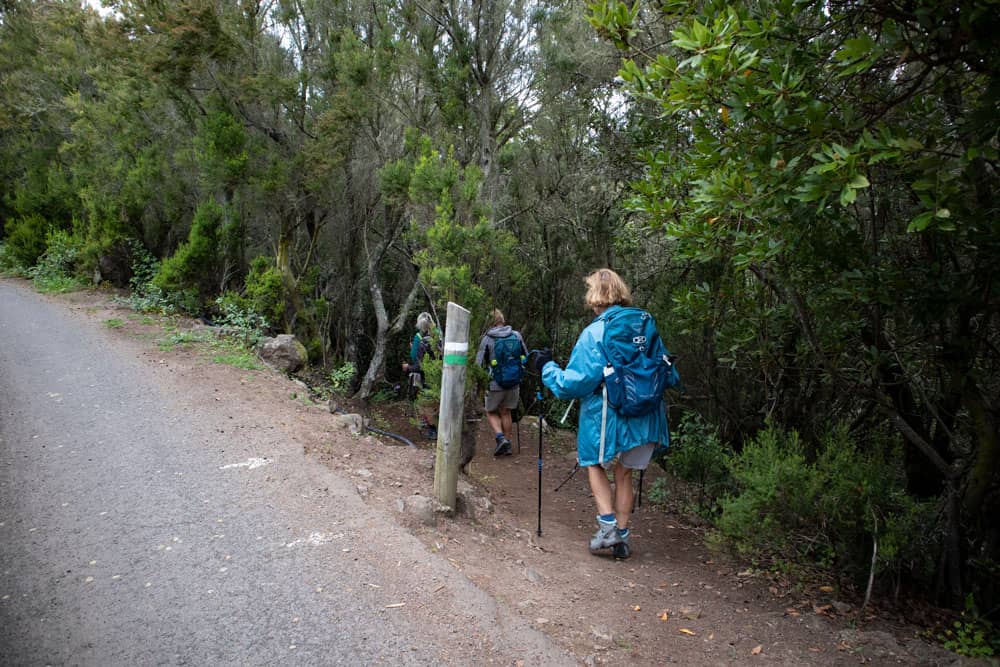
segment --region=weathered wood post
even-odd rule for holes
[[[447,308],[440,400],[434,486],[434,494],[438,502],[450,508],[455,509],[458,470],[464,414],[464,399],[470,318],[470,311],[450,301]]]

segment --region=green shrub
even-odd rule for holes
[[[230,328],[244,346],[252,346],[259,342],[269,326],[267,319],[254,311],[245,299],[232,292],[227,292],[217,298],[215,302],[220,311],[219,323],[226,327]]]
[[[167,293],[179,293],[192,292],[203,299],[218,289],[220,265],[219,237],[224,217],[222,208],[213,201],[207,201],[199,206],[195,214],[188,240],[180,245],[175,253],[163,261],[152,283]]]
[[[814,466],[807,463],[797,433],[786,434],[774,427],[768,427],[745,445],[742,451],[732,459],[730,470],[738,489],[735,495],[727,495],[722,501],[717,527],[726,540],[742,555],[756,558],[778,553],[795,560],[818,556],[822,559],[830,555],[812,553],[814,543],[807,539],[809,531],[816,527],[814,508],[821,481]]]
[[[250,269],[246,278],[244,293],[250,307],[266,319],[272,326],[279,326],[285,322],[285,304],[283,283],[281,275],[273,261],[266,257],[258,256],[251,261]]]
[[[671,434],[670,446],[662,462],[664,469],[674,477],[688,483],[691,489],[686,491],[684,499],[691,510],[704,517],[709,518],[719,513],[719,501],[731,486],[732,480],[729,470],[731,451],[722,443],[717,431],[696,414],[690,413],[684,415],[676,429]]]
[[[355,365],[351,362],[346,362],[328,374],[332,387],[335,392],[343,394],[349,391],[352,382],[356,374],[356,370]]]
[[[743,450],[731,459],[730,468],[736,489],[723,498],[717,524],[719,540],[743,556],[755,559],[774,559],[800,568],[832,567],[861,584],[870,571],[873,542],[878,541],[877,572],[904,563],[917,576],[934,567],[926,561],[930,539],[934,539],[933,503],[918,503],[906,494],[899,452],[871,440],[862,451],[843,428],[834,428],[819,442],[815,461],[809,462],[797,434],[769,426],[746,444]]]
[[[952,627],[945,630],[937,637],[946,649],[967,657],[991,657],[1000,653],[1000,636],[990,621],[980,616],[976,607],[972,593],[969,593],[965,601],[965,609],[961,614],[961,618],[952,623]]]
[[[5,225],[5,253],[13,265],[26,269],[34,266],[47,248],[46,238],[51,226],[49,222],[37,214],[8,220]]]
[[[28,274],[32,279],[36,287],[42,292],[62,292],[80,288],[82,284],[74,275],[78,259],[83,245],[82,240],[62,230],[51,229],[46,236],[46,250],[38,259],[36,265],[29,269]]]

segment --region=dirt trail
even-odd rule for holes
[[[65,297],[70,303],[102,321],[115,320],[115,334],[151,349],[150,364],[168,359],[181,377],[217,388],[230,401],[241,402],[281,426],[286,436],[299,442],[316,461],[354,479],[360,495],[370,504],[384,509],[456,569],[586,664],[681,665],[760,664],[779,665],[837,665],[880,664],[935,665],[974,664],[916,638],[917,628],[894,619],[870,614],[860,623],[855,608],[827,590],[792,590],[712,551],[705,547],[703,530],[645,503],[633,518],[633,558],[622,561],[591,555],[585,545],[594,528],[594,510],[584,474],[578,474],[557,493],[552,489],[573,470],[573,434],[562,430],[545,434],[542,497],[542,536],[537,535],[538,429],[528,418],[520,425],[520,453],[494,460],[491,437],[484,420],[477,427],[477,454],[465,479],[493,508],[481,521],[440,518],[429,527],[402,510],[403,500],[412,495],[431,496],[434,458],[432,443],[419,440],[408,404],[386,403],[371,408],[377,426],[408,436],[419,445],[418,450],[369,435],[355,437],[336,427],[326,405],[309,401],[306,386],[272,371],[248,371],[210,362],[211,354],[193,345],[159,350],[155,342],[164,338],[162,324],[118,306],[105,294],[86,292]],[[651,467],[643,484],[648,493],[658,475]],[[197,323],[183,322],[180,327],[198,327]]]

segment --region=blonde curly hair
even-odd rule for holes
[[[631,293],[629,288],[622,278],[615,272],[609,269],[603,268],[595,271],[585,278],[585,282],[588,288],[584,300],[585,305],[589,308],[605,309],[614,305],[631,306],[633,302]]]

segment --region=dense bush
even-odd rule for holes
[[[282,278],[273,260],[263,256],[258,256],[252,260],[249,272],[245,280],[245,298],[247,302],[246,306],[262,316],[270,325],[275,327],[283,325],[285,318],[285,302]]]
[[[688,509],[705,518],[710,518],[718,513],[720,500],[731,484],[732,479],[729,472],[730,450],[721,440],[716,429],[707,424],[696,413],[687,413],[671,434],[670,446],[660,463],[669,474],[688,484],[677,494]]]
[[[917,504],[905,491],[898,452],[870,443],[866,450],[859,449],[844,429],[832,429],[819,444],[815,457],[807,455],[798,434],[770,426],[758,433],[731,461],[730,468],[737,489],[723,498],[717,526],[720,540],[744,557],[805,568],[830,567],[859,583],[870,570],[873,545],[878,544],[877,570],[905,567],[909,574],[919,579],[931,572],[934,564],[924,561],[933,538],[932,504]]]
[[[84,245],[82,239],[62,230],[53,229],[49,231],[46,237],[46,250],[37,260],[36,265],[29,269],[28,274],[39,289],[46,292],[60,292],[78,288],[82,284],[77,278],[78,262]]]
[[[39,215],[29,215],[8,220],[5,225],[5,253],[11,265],[26,268],[34,266],[47,248],[46,238],[51,226],[49,222]]]
[[[193,294],[204,299],[218,292],[220,281],[220,245],[219,240],[224,218],[223,209],[213,201],[207,201],[200,205],[195,213],[188,240],[180,245],[175,253],[163,261],[155,278],[153,284],[168,293],[182,293]]]
[[[232,292],[227,292],[216,299],[215,303],[220,312],[218,322],[223,326],[229,328],[244,346],[251,347],[261,340],[269,326],[267,319],[254,310],[251,304],[244,298]]]

